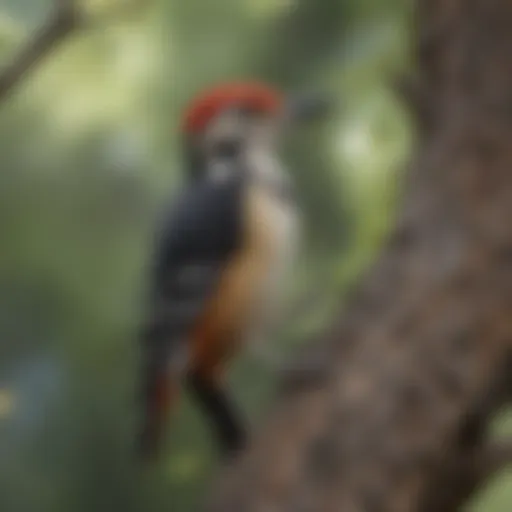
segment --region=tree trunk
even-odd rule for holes
[[[307,358],[323,357],[327,361],[321,379],[284,388],[264,425],[255,436],[252,444],[224,473],[206,509],[210,512],[439,512],[458,510],[482,482],[511,459],[511,446],[489,443],[486,426],[495,411],[509,399],[512,378],[507,376],[512,345],[512,104],[512,3],[508,0],[417,0],[417,72],[406,88],[419,127],[416,155],[405,184],[405,199],[389,242],[327,339],[310,346]]]

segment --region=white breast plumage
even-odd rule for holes
[[[255,154],[251,161],[250,216],[251,231],[253,235],[254,250],[259,254],[258,260],[260,268],[259,277],[255,293],[255,305],[251,328],[249,333],[250,341],[263,341],[279,320],[284,302],[286,287],[291,274],[298,247],[300,232],[298,209],[296,204],[281,192],[289,187],[289,177],[277,161],[264,154]]]

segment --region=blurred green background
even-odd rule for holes
[[[340,107],[331,120],[294,137],[285,154],[297,182],[306,220],[305,243],[297,277],[290,290],[290,303],[315,294],[310,304],[275,336],[276,351],[292,352],[296,345],[319,335],[342,304],[343,296],[374,257],[391,222],[412,137],[408,116],[389,89],[391,79],[410,65],[410,8],[406,0],[81,0],[89,26],[63,43],[0,107],[0,512],[192,511],[198,508],[218,463],[205,426],[186,397],[169,434],[168,454],[156,474],[142,478],[134,467],[131,450],[136,408],[135,392],[137,355],[134,333],[139,314],[144,265],[148,257],[152,222],[159,207],[181,180],[178,124],[181,110],[193,94],[218,81],[242,78],[267,80],[289,90],[317,88],[334,94]],[[5,64],[50,11],[52,0],[0,0],[0,50]],[[252,422],[256,423],[271,398],[274,382],[271,372],[256,361],[239,360],[232,374],[232,385]],[[502,479],[480,498],[475,510],[502,512],[512,509],[512,485]]]

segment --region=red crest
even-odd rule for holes
[[[189,106],[185,113],[182,127],[184,132],[188,134],[200,133],[208,124],[213,118],[223,110],[232,106],[238,106],[245,107],[263,114],[275,114],[281,109],[283,101],[280,93],[267,85],[259,83],[250,82],[246,83],[232,83],[224,84],[208,90],[194,99]]]

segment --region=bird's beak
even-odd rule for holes
[[[305,93],[292,96],[288,98],[285,108],[285,118],[288,124],[293,125],[302,125],[325,119],[334,111],[334,99],[324,94],[312,93]]]

